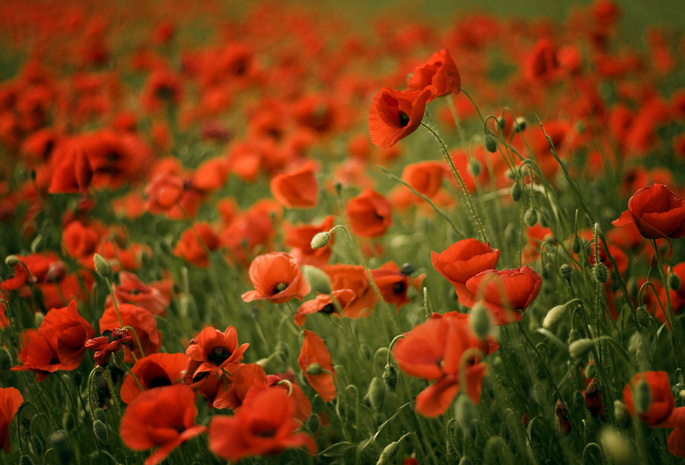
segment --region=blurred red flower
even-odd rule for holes
[[[368,123],[371,140],[377,146],[383,148],[389,148],[395,145],[402,139],[414,132],[421,124],[424,114],[426,103],[433,97],[433,90],[429,87],[421,91],[398,91],[384,86],[375,97],[371,106]]]
[[[283,252],[272,252],[256,257],[252,262],[249,269],[250,280],[256,289],[242,294],[242,299],[246,302],[251,302],[255,300],[268,300],[277,304],[283,303],[294,298],[302,300],[305,295],[309,293],[311,288],[304,277],[296,259]]]
[[[642,188],[635,192],[628,202],[628,210],[623,212],[618,219],[611,223],[616,226],[623,226],[633,222],[644,238],[648,239],[671,238],[679,238],[685,235],[685,201],[663,184],[655,183],[648,187]]]
[[[303,326],[307,315],[319,312],[326,314],[333,314],[339,317],[341,316],[340,311],[345,315],[345,309],[356,296],[355,292],[349,289],[342,289],[333,291],[329,294],[318,295],[316,298],[303,303],[297,311],[294,317],[294,321],[297,326]],[[339,311],[337,307],[339,305]]]
[[[180,353],[171,354],[165,353],[157,353],[149,355],[138,360],[131,369],[131,373],[128,372],[120,388],[120,395],[123,402],[129,404],[143,392],[135,381],[132,375],[136,377],[145,391],[156,388],[172,385],[183,379],[185,371],[188,366],[188,355]]]
[[[209,267],[209,258],[207,251],[211,252],[217,250],[220,246],[220,239],[209,224],[205,223],[196,223],[182,234],[181,239],[176,245],[174,249],[174,255],[185,260],[198,267],[205,268]]]
[[[345,211],[353,233],[358,236],[362,237],[371,238],[383,236],[389,227],[393,224],[392,209],[390,202],[380,194],[371,188],[367,188],[358,195],[348,201]]]
[[[139,340],[145,355],[149,355],[160,351],[162,336],[157,327],[157,324],[153,314],[148,310],[144,308],[129,304],[122,304],[117,306],[124,326],[129,326],[133,328]],[[99,321],[99,327],[102,335],[107,330],[112,330],[116,328],[121,328],[114,305],[106,308],[102,316]],[[131,364],[135,361],[128,346],[125,346],[125,354],[124,361]],[[143,357],[136,342],[133,346],[133,353],[139,358]]]
[[[315,175],[316,165],[313,161],[309,160],[295,170],[279,174],[272,177],[270,185],[272,193],[278,202],[282,205],[289,208],[312,208],[316,206],[318,202],[318,183]]]
[[[308,330],[304,330],[304,340],[298,362],[309,383],[319,395],[324,402],[328,402],[336,397],[336,373],[328,350],[324,342],[318,335],[313,332]]]
[[[0,446],[4,449],[5,453],[9,454],[10,450],[10,446],[9,427],[15,415],[23,402],[23,397],[18,389],[11,387],[0,388]]]
[[[421,91],[429,87],[433,93],[431,99],[452,93],[457,94],[461,91],[461,80],[459,72],[453,59],[447,50],[443,49],[433,54],[425,64],[415,69],[413,74],[407,79],[407,90],[414,91]]]
[[[632,417],[638,416],[641,421],[645,422],[651,427],[656,427],[669,418],[675,407],[675,401],[672,392],[667,373],[662,371],[646,371],[648,372],[637,373],[625,387],[623,393],[625,405]],[[647,383],[649,390],[649,404],[647,409],[641,412],[636,408],[635,401],[635,390],[642,381]]]

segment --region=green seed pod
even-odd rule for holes
[[[382,410],[386,394],[386,387],[382,379],[378,377],[374,377],[371,381],[368,390],[366,397],[367,397],[373,409],[378,412]]]
[[[491,153],[495,153],[497,150],[497,144],[496,139],[489,133],[485,135],[484,140],[484,144],[487,151]]]
[[[306,425],[309,430],[309,431],[314,432],[318,431],[321,425],[319,416],[317,414],[313,414],[306,420]]]
[[[510,190],[510,194],[512,199],[514,202],[518,202],[520,199],[522,195],[523,190],[519,182],[514,182]]]
[[[601,284],[605,284],[608,280],[608,271],[605,265],[600,262],[596,262],[592,269],[592,275],[595,281]]]
[[[13,366],[11,356],[6,348],[2,347],[4,348],[0,348],[0,372],[3,372],[8,370]]]
[[[96,271],[100,276],[104,277],[108,277],[111,275],[112,271],[111,265],[109,263],[104,257],[96,253],[93,257],[94,265]]]
[[[572,267],[568,264],[564,264],[562,265],[561,265],[559,270],[561,275],[565,280],[570,282],[572,271]]]
[[[538,221],[538,215],[537,210],[533,207],[531,207],[525,212],[524,217],[524,222],[525,222],[527,226],[531,227],[535,225]]]
[[[303,274],[306,280],[316,292],[323,294],[330,294],[332,289],[330,279],[326,273],[320,269],[314,266],[304,265],[302,268]]]
[[[386,385],[388,389],[392,392],[396,391],[397,386],[398,376],[396,367],[390,363],[385,366],[382,378]]]
[[[475,178],[480,174],[481,170],[481,166],[479,162],[475,160],[472,160],[469,165],[469,171],[471,175]]]
[[[578,254],[580,252],[581,248],[581,243],[580,239],[576,236],[575,235],[572,241],[572,245],[571,247],[574,254]]]
[[[108,436],[108,429],[106,424],[99,420],[95,420],[93,423],[93,432],[96,438],[101,444],[106,445],[108,444],[109,437]]]
[[[75,426],[75,422],[74,415],[70,412],[66,412],[63,414],[62,421],[62,428],[67,431],[71,431],[74,427]]]

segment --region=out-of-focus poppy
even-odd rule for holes
[[[220,246],[220,239],[209,224],[205,223],[196,223],[183,233],[180,240],[174,249],[174,255],[184,259],[196,266],[203,268],[209,267],[209,258],[207,251],[211,252],[217,250]]]
[[[128,303],[145,308],[155,315],[163,316],[165,312],[166,307],[169,303],[168,299],[157,287],[146,285],[135,275],[125,271],[119,273],[120,283],[112,286],[113,294],[114,298],[118,304]],[[108,298],[110,302],[112,298]]]
[[[295,409],[294,416],[298,421],[303,422],[307,420],[311,414],[312,410],[311,404],[299,385],[297,385],[294,371],[290,367],[286,372],[281,374],[267,375],[267,385],[272,386],[279,387],[285,390],[294,401],[295,405]]]
[[[319,395],[325,403],[335,398],[336,394],[336,373],[328,350],[323,340],[315,333],[308,330],[304,330],[304,340],[298,362],[309,383]]]
[[[371,188],[367,188],[358,195],[348,201],[345,210],[348,219],[353,233],[361,237],[373,238],[383,236],[387,230],[393,223],[391,206],[388,200],[380,194]]]
[[[685,235],[685,201],[663,184],[655,183],[650,186],[638,190],[628,201],[628,210],[623,212],[618,219],[611,222],[615,226],[623,226],[633,222],[643,236],[648,239],[671,238],[679,238]]]
[[[433,90],[429,87],[421,91],[398,91],[384,86],[375,97],[371,105],[369,117],[369,131],[372,142],[377,146],[383,148],[390,148],[415,131],[421,124],[424,114],[426,103],[433,97]]]
[[[267,376],[263,368],[259,365],[254,363],[240,365],[230,376],[226,376],[226,380],[219,386],[219,390],[213,403],[213,407],[218,408],[226,408],[233,409],[236,414],[242,405],[249,391],[255,386],[261,386],[266,387],[267,383]]]
[[[319,233],[328,231],[333,227],[334,215],[328,215],[318,226],[314,225],[292,226],[288,228],[283,242],[288,246],[293,248],[289,253],[302,265],[309,265],[319,267],[325,266],[328,262],[332,253],[331,246],[334,240],[332,236],[327,246],[316,249],[312,249],[311,242],[314,236]]]
[[[461,89],[461,78],[459,72],[453,59],[447,50],[443,49],[435,53],[429,58],[425,64],[415,69],[413,74],[407,79],[407,90],[414,91],[421,91],[430,87],[433,93],[433,98],[443,96],[451,93],[458,94]]]
[[[34,333],[22,348],[18,358],[23,364],[13,366],[10,370],[19,371],[31,371],[36,373],[36,382],[42,382],[51,373],[58,371],[61,367],[57,345],[57,339],[49,335]]]
[[[145,391],[156,388],[172,385],[183,379],[185,371],[188,366],[188,355],[180,353],[171,354],[165,353],[157,353],[149,355],[138,360],[131,369],[131,373],[127,374],[121,386],[120,393],[121,398],[124,403],[129,404],[143,392],[133,378],[133,374]]]
[[[631,416],[638,416],[639,420],[645,422],[651,427],[656,427],[669,418],[675,407],[675,402],[668,378],[668,373],[661,371],[649,371],[636,374],[625,387],[623,393],[625,405]],[[642,382],[647,383],[649,392],[649,403],[645,411],[640,411],[640,408],[636,408],[635,401],[635,391]]]
[[[241,298],[246,302],[257,300],[268,300],[277,304],[283,303],[294,298],[301,300],[311,289],[302,272],[296,259],[283,252],[273,252],[257,256],[252,262],[249,269],[250,279],[256,290],[245,292]]]
[[[558,74],[560,70],[557,58],[557,50],[548,39],[540,39],[535,45],[530,54],[525,61],[523,73],[526,79],[533,82],[542,82],[554,79]]]
[[[79,366],[85,354],[86,349],[85,345],[86,341],[94,336],[95,332],[94,328],[79,313],[76,301],[71,299],[67,307],[51,309],[44,318],[38,330],[39,334],[52,338],[56,338],[57,351],[59,356],[61,370],[74,370]]]
[[[272,455],[277,454],[288,448],[306,446],[311,453],[315,453],[315,445],[311,437],[303,433],[293,433],[300,426],[293,418],[295,408],[293,398],[283,389],[274,387],[263,389],[255,388],[249,392],[239,412],[234,417],[224,416],[217,416],[212,418],[209,427],[209,446],[213,453],[234,463],[247,456]]]
[[[540,277],[531,267],[523,266],[516,269],[496,270],[486,270],[469,279],[466,283],[466,288],[475,295],[477,300],[481,299],[490,312],[494,324],[501,325],[516,321],[520,321],[523,313],[537,296],[543,283]]]
[[[11,387],[0,388],[0,446],[4,449],[5,453],[9,454],[10,450],[10,446],[9,427],[15,415],[23,402],[23,397],[18,389]]]
[[[186,351],[186,353],[191,360],[200,363],[191,374],[194,377],[204,372],[210,372],[217,374],[230,373],[238,365],[249,345],[245,343],[239,346],[237,332],[234,326],[228,326],[224,333],[212,327],[205,327],[191,342]]]
[[[418,192],[428,197],[433,197],[440,189],[442,185],[443,177],[447,172],[447,168],[443,162],[431,161],[424,161],[406,165],[402,174],[402,179]]]
[[[155,465],[167,457],[172,450],[191,438],[198,435],[206,430],[205,426],[195,424],[195,418],[197,414],[197,408],[195,404],[196,396],[195,392],[183,384],[178,384],[157,389],[152,389],[141,394],[129,404],[123,416],[120,431],[123,442],[130,448],[134,450],[145,450],[157,447],[159,448],[145,461],[145,465]]]
[[[144,308],[129,304],[118,305],[118,311],[124,326],[129,326],[134,329],[142,347],[145,356],[158,352],[161,347],[162,336],[157,327],[157,324],[153,314],[148,310]],[[102,335],[107,330],[112,330],[116,328],[121,328],[117,314],[114,305],[106,308],[102,316],[99,321],[99,327]],[[132,363],[135,361],[128,346],[126,346],[124,360],[128,363]],[[140,349],[136,342],[132,350],[138,359],[144,355],[140,353]]]
[[[351,318],[368,317],[378,301],[379,298],[372,285],[365,269],[360,265],[337,264],[326,266],[324,270],[331,280],[331,287],[334,291],[338,290],[349,289],[355,292],[355,296],[348,304],[345,308],[345,316]]]
[[[182,177],[168,173],[159,173],[152,180],[145,188],[145,199],[146,197],[145,207],[150,213],[155,214],[169,211],[173,207],[180,201],[185,189],[185,184]]]
[[[297,311],[294,317],[294,320],[297,326],[303,326],[307,315],[320,312],[326,314],[333,314],[339,317],[341,316],[340,312],[345,313],[345,309],[356,296],[355,292],[349,289],[334,290],[329,294],[322,294],[313,299],[303,303]]]
[[[466,282],[471,278],[481,272],[495,267],[500,255],[500,250],[491,248],[489,244],[481,242],[475,239],[469,238],[454,243],[441,253],[431,252],[431,261],[435,269],[449,281],[455,289],[460,303],[465,306],[472,307],[475,303],[475,294],[466,287]]]
[[[379,268],[370,270],[372,277],[382,296],[384,301],[396,305],[397,312],[402,306],[410,301],[407,294],[410,284],[410,279],[412,279],[413,284],[418,287],[424,277],[420,277],[415,281],[407,275],[401,272],[398,266],[392,260]]]
[[[288,208],[312,208],[316,206],[318,202],[318,183],[315,176],[316,165],[313,161],[309,160],[296,170],[275,175],[271,180],[271,192],[279,203]]]

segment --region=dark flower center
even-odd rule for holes
[[[399,109],[398,115],[400,127],[405,127],[409,124],[410,120],[409,116],[403,111]]]
[[[131,293],[129,294],[136,295],[140,294],[140,291],[137,289],[133,289],[129,292]]]
[[[288,287],[288,283],[284,282],[279,282],[274,285],[272,290],[272,294],[276,294],[281,292],[287,288]]]
[[[407,289],[407,285],[404,281],[400,281],[393,284],[393,293],[397,295],[403,294],[406,290]]]
[[[53,365],[61,363],[60,362],[60,360],[56,358],[54,358],[50,360],[49,365]]]
[[[151,380],[148,384],[148,388],[154,388],[158,387],[169,386],[172,384],[169,378],[167,377],[159,376]]]
[[[335,306],[332,304],[334,303],[330,303],[326,305],[321,309],[321,312],[327,314],[331,314],[335,312]]]
[[[210,351],[207,357],[208,361],[218,366],[219,366],[226,360],[230,357],[231,353],[226,347],[222,346],[216,346]]]

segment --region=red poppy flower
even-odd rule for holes
[[[532,51],[526,60],[524,67],[524,75],[526,79],[535,82],[547,81],[552,79],[558,75],[560,69],[557,59],[557,50],[548,39],[541,39],[535,45]]]
[[[332,236],[327,246],[316,249],[312,249],[311,242],[314,236],[319,233],[328,231],[333,227],[334,215],[329,215],[318,226],[312,225],[307,225],[288,228],[284,240],[285,245],[293,248],[289,253],[302,265],[309,265],[317,267],[324,267],[328,262],[332,253],[332,249],[330,246],[334,240]]]
[[[242,365],[233,373],[226,377],[226,380],[220,384],[218,392],[213,403],[213,407],[218,408],[226,408],[233,409],[235,414],[237,409],[239,410],[249,391],[256,386],[267,387],[267,376],[263,368],[259,364],[252,363]]]
[[[628,210],[623,212],[620,217],[611,223],[616,226],[623,226],[633,222],[643,236],[648,239],[671,238],[679,238],[685,235],[685,201],[663,184],[655,183],[648,187],[642,188],[635,192],[628,202]]]
[[[220,247],[220,240],[209,224],[205,223],[196,223],[183,233],[181,239],[176,245],[174,251],[174,255],[184,259],[196,266],[203,268],[209,267],[209,258],[206,251],[212,252]]]
[[[340,264],[326,266],[324,270],[330,278],[333,291],[348,289],[354,291],[355,297],[348,304],[345,308],[345,316],[351,318],[368,317],[378,301],[378,297],[370,281],[366,270],[361,265],[351,265]]]
[[[377,146],[383,148],[393,147],[398,142],[412,133],[419,127],[422,121],[426,103],[433,97],[433,90],[429,87],[419,91],[398,91],[384,86],[375,97],[371,105],[368,124],[371,140]]]
[[[234,463],[247,456],[260,456],[277,454],[288,448],[306,446],[313,455],[316,446],[310,436],[302,433],[293,433],[300,426],[293,418],[295,408],[293,400],[284,389],[274,388],[250,390],[241,410],[234,417],[224,416],[218,416],[211,419],[209,427],[209,446],[213,453]]]
[[[84,224],[77,220],[73,220],[64,227],[63,236],[64,245],[71,256],[78,259],[85,259],[88,261],[92,259],[92,255],[96,252],[99,242],[100,244],[101,235],[95,227]]]
[[[479,362],[478,358],[485,355],[482,351],[482,344],[469,332],[467,319],[446,317],[430,319],[414,328],[395,344],[393,354],[400,368],[407,374],[436,382],[425,389],[417,396],[417,411],[423,415],[431,417],[441,415],[448,407],[459,390],[461,384],[465,383],[466,392],[475,404],[479,402],[482,380],[487,371],[487,365]],[[462,369],[466,379],[460,380]]]
[[[162,337],[157,327],[156,321],[153,314],[147,309],[129,304],[118,305],[119,313],[124,326],[129,326],[133,328],[142,346],[142,349],[145,355],[156,353],[160,350]],[[105,331],[121,327],[114,305],[106,308],[102,316],[99,321],[99,328],[102,335]],[[124,360],[128,363],[133,363],[134,359],[128,346],[126,346]],[[136,342],[133,347],[133,353],[139,358],[143,357]]]
[[[0,446],[4,449],[5,453],[9,454],[10,450],[10,446],[9,427],[15,415],[23,402],[23,397],[18,389],[11,387],[0,388]]]
[[[119,273],[120,284],[112,286],[114,298],[118,304],[128,303],[145,308],[155,315],[164,315],[166,307],[169,303],[169,301],[159,288],[147,285],[140,280],[137,276],[131,273],[123,271]],[[111,304],[111,298],[107,301]]]
[[[115,329],[103,331],[103,336],[90,339],[85,343],[85,347],[90,350],[97,351],[94,355],[95,364],[101,366],[107,366],[111,354],[119,351],[122,346],[127,346],[130,350],[136,342],[132,332],[128,329],[113,328]]]
[[[181,177],[170,173],[158,173],[145,188],[145,199],[146,197],[145,207],[150,213],[156,214],[168,211],[178,203],[183,195],[185,190],[185,183]]]
[[[19,289],[26,284],[32,279],[35,282],[47,281],[57,267],[63,267],[56,254],[52,253],[46,254],[33,254],[26,256],[17,255],[16,257],[24,264],[14,265],[14,276],[3,280],[0,284],[0,289],[7,291]]]
[[[297,261],[291,256],[283,252],[273,252],[257,256],[252,262],[249,269],[250,280],[256,289],[242,294],[242,299],[246,302],[251,302],[255,300],[268,300],[277,304],[283,303],[295,298],[302,300],[305,295],[309,293],[311,288],[304,277]]]
[[[218,157],[207,160],[196,169],[192,179],[192,187],[204,193],[208,193],[217,191],[225,185],[229,172],[228,161],[222,157]]]
[[[23,346],[19,355],[19,359],[23,364],[14,366],[10,370],[19,371],[31,371],[36,373],[36,382],[42,382],[51,373],[58,371],[61,367],[57,345],[57,338],[44,334],[33,333],[28,342]]]
[[[392,215],[392,208],[390,202],[380,194],[371,188],[367,188],[358,195],[348,201],[345,211],[353,233],[358,236],[362,237],[371,238],[379,237],[384,235],[393,222]]]
[[[537,296],[540,290],[542,283],[540,276],[531,268],[526,265],[516,269],[496,270],[487,270],[478,274],[467,281],[465,286],[477,297],[482,296],[482,301],[487,307],[493,319],[494,324],[501,325],[516,321],[520,321],[523,313]]]
[[[267,377],[267,385],[281,388],[285,390],[293,400],[295,404],[294,418],[301,422],[303,422],[307,420],[311,414],[312,410],[311,404],[306,396],[300,387],[296,382],[295,374],[291,368],[287,369],[286,373],[269,375]]]
[[[433,197],[440,189],[442,185],[443,177],[447,169],[443,162],[431,161],[425,161],[406,165],[403,171],[402,179],[418,192],[428,197]]]
[[[454,287],[460,303],[471,308],[475,303],[475,294],[466,287],[466,282],[474,276],[483,271],[494,268],[498,261],[500,254],[500,250],[491,248],[489,244],[481,242],[475,239],[469,238],[454,243],[441,253],[431,252],[431,261],[435,269],[449,281]]]
[[[179,353],[174,354],[162,353],[155,353],[138,360],[131,369],[131,373],[136,377],[145,391],[156,388],[172,385],[183,379],[185,371],[188,366],[188,355]],[[123,402],[129,404],[143,392],[133,378],[128,372],[120,388],[120,395]]]
[[[676,457],[681,458],[685,457],[685,407],[678,407],[673,409],[672,413],[667,419],[667,420],[660,424],[659,427],[670,428],[675,428],[669,435],[667,438],[668,450]]]
[[[304,330],[304,340],[298,361],[300,367],[303,371],[309,383],[319,395],[325,403],[335,398],[336,394],[336,388],[335,384],[336,378],[335,370],[328,350],[323,340],[313,332],[308,330]]]
[[[333,314],[340,317],[337,304],[344,314],[346,308],[356,296],[355,292],[349,289],[343,289],[332,291],[331,294],[322,294],[313,299],[303,303],[297,311],[294,317],[294,320],[297,326],[303,326],[307,315],[319,312],[327,314]]]
[[[624,398],[624,402],[631,416],[638,414],[639,420],[645,422],[651,427],[656,427],[669,418],[675,407],[675,401],[672,392],[667,373],[660,371],[647,371],[635,375],[625,387],[623,392]],[[634,398],[634,391],[643,380],[649,385],[650,402],[646,411],[638,413],[635,407]]]
[[[415,69],[414,73],[407,79],[407,90],[414,91],[420,91],[430,87],[433,93],[433,98],[443,96],[452,92],[456,95],[461,91],[461,80],[459,72],[453,59],[447,50],[443,49],[433,54],[425,64]]]
[[[168,456],[171,451],[189,439],[205,431],[207,427],[200,425],[195,425],[194,421],[197,414],[197,408],[195,404],[196,396],[195,392],[182,383],[157,389],[152,389],[141,394],[129,404],[122,419],[120,434],[123,441],[128,447],[134,450],[145,450],[155,447],[159,448],[145,461],[145,465],[155,465]]]
[[[229,373],[236,368],[250,344],[245,343],[239,346],[237,332],[233,326],[229,326],[223,333],[212,327],[207,327],[203,329],[197,337],[192,340],[186,351],[186,353],[191,360],[201,364],[190,374],[194,377],[204,372],[212,372],[216,374]]]
[[[407,294],[410,284],[410,277],[400,271],[399,267],[392,260],[377,269],[370,270],[373,279],[376,285],[379,289],[384,301],[396,305],[397,312],[402,306],[410,301]],[[419,287],[423,277],[419,277],[418,282],[412,281],[415,286]]]
[[[76,301],[71,299],[68,306],[63,308],[54,308],[48,312],[38,330],[38,333],[53,338],[57,338],[57,349],[62,370],[74,370],[79,366],[85,354],[86,349],[85,345],[86,341],[94,336],[95,331],[91,325],[79,314]]]
[[[316,165],[313,161],[309,160],[296,170],[279,174],[272,177],[271,182],[271,192],[279,203],[288,208],[312,208],[316,206],[318,202],[318,183],[315,175]]]

